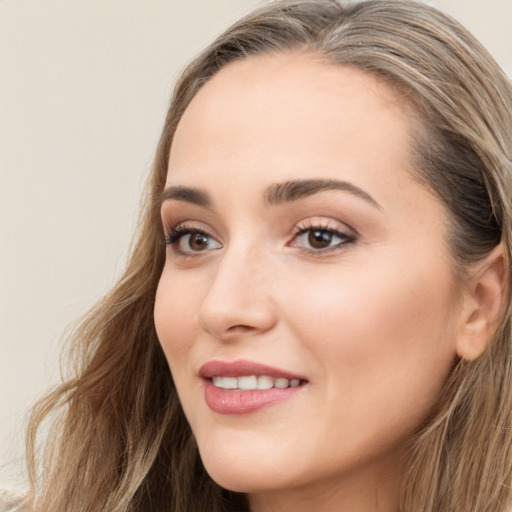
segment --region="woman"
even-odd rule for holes
[[[78,373],[39,404],[32,417],[29,440],[31,458],[37,429],[49,415],[53,422],[42,454],[41,473],[31,460],[32,493],[27,505],[32,510],[177,511],[302,510],[506,512],[512,505],[510,253],[512,153],[512,87],[488,53],[457,23],[430,7],[410,1],[371,0],[351,5],[332,0],[272,2],[228,29],[186,69],[176,87],[157,152],[139,232],[129,264],[121,280],[76,331],[74,348]]]

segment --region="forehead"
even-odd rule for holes
[[[281,180],[296,179],[298,174],[310,174],[309,178],[337,178],[355,180],[361,186],[369,186],[376,178],[389,179],[389,172],[408,169],[411,150],[410,124],[414,121],[411,108],[393,89],[373,76],[353,68],[325,63],[313,56],[296,53],[253,57],[227,65],[203,86],[187,108],[178,126],[171,149],[168,182],[174,184],[182,181],[206,184],[215,176],[234,183],[242,178],[256,185],[275,176]]]

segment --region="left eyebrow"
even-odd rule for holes
[[[269,205],[276,205],[285,202],[295,201],[315,194],[323,191],[332,190],[340,190],[346,192],[362,199],[378,209],[383,210],[379,204],[372,196],[362,189],[347,181],[327,179],[310,179],[306,180],[289,181],[282,183],[273,184],[268,187],[264,195],[265,203]]]
[[[188,202],[200,206],[207,208],[211,208],[212,204],[211,200],[207,193],[199,189],[190,187],[180,186],[171,186],[164,189],[157,200],[157,204],[160,208],[165,201],[172,200]]]

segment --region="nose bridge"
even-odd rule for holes
[[[200,305],[197,317],[198,325],[204,330],[220,339],[231,337],[236,333],[244,332],[259,333],[264,332],[271,328],[275,322],[275,309],[271,295],[271,285],[269,281],[271,262],[270,256],[263,251],[261,247],[244,238],[225,248],[223,254],[219,256],[211,280],[210,284]]]

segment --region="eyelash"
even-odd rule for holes
[[[340,239],[340,242],[336,243],[335,245],[320,249],[304,248],[301,249],[309,254],[318,255],[322,255],[343,250],[346,246],[353,245],[357,240],[356,236],[352,235],[326,224],[316,223],[313,221],[309,220],[301,226],[299,225],[294,232],[292,242],[296,241],[299,237],[308,233],[317,232],[321,232]]]
[[[211,236],[206,231],[196,227],[188,227],[185,225],[179,225],[176,227],[171,229],[168,234],[165,235],[165,245],[175,245],[179,241],[182,236],[189,234],[196,234],[194,233],[202,234],[206,236]]]
[[[314,224],[313,221],[308,221],[307,224],[300,225],[294,230],[292,241],[290,244],[294,248],[293,242],[300,238],[301,236],[315,231],[324,233],[333,237],[339,238],[341,241],[331,247],[317,249],[301,247],[304,252],[315,255],[320,255],[342,250],[344,246],[352,245],[357,241],[356,236],[350,235],[340,230],[324,224]],[[199,255],[206,251],[192,251],[188,252],[180,250],[177,245],[184,236],[194,234],[199,234],[203,235],[209,239],[215,240],[210,233],[200,228],[183,224],[170,229],[168,234],[165,235],[165,246],[172,246],[175,252],[182,257],[191,257]]]
[[[192,226],[180,225],[170,230],[165,237],[165,246],[172,246],[175,253],[182,257],[191,257],[199,255],[202,253],[208,251],[186,251],[179,248],[179,244],[183,237],[190,235],[202,235],[210,240],[217,240],[212,235],[205,230]]]

